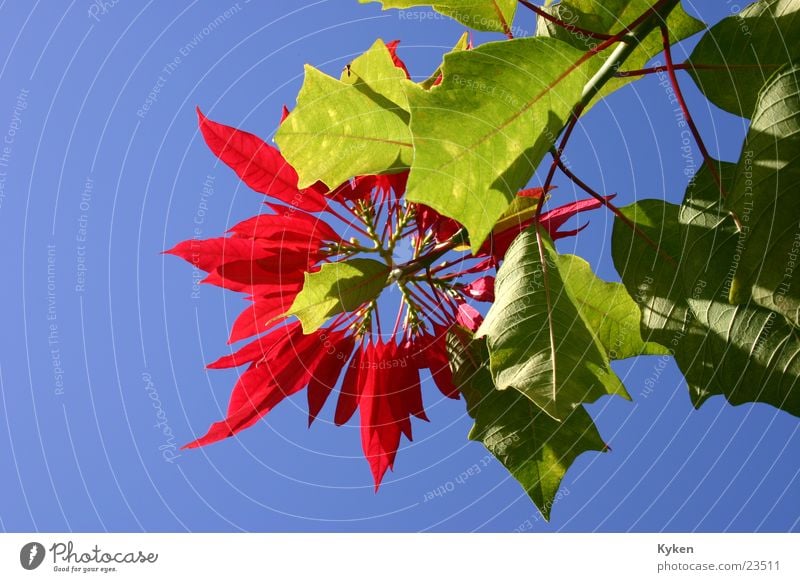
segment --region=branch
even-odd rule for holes
[[[619,46],[615,49],[595,75],[587,84],[578,103],[574,106],[559,145],[556,150],[559,157],[562,153],[580,116],[593,99],[621,67],[634,50],[638,47],[642,40],[658,27],[662,26],[668,15],[678,4],[680,0],[660,0],[621,31],[589,51],[579,60],[579,64],[619,41]],[[555,157],[544,183],[544,192],[548,191],[556,172],[557,162]],[[541,197],[535,215],[540,217],[545,197]]]
[[[559,169],[569,179],[588,194],[602,203],[606,207],[638,236],[669,262],[675,266],[678,265],[677,261],[667,253],[631,220],[621,212],[617,206],[591,188],[579,178],[567,167],[563,163],[560,157],[553,151],[554,158]]]

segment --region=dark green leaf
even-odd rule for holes
[[[606,351],[582,317],[578,306],[571,295],[560,271],[560,260],[545,231],[537,234],[533,227],[524,232],[513,242],[497,275],[495,290],[496,299],[475,337],[486,337],[490,356],[490,367],[495,385],[499,390],[516,389],[556,420],[564,420],[581,403],[592,402],[604,394],[615,394],[627,397],[625,389],[610,367]]]
[[[469,414],[476,420],[468,438],[483,443],[520,483],[545,517],[549,519],[550,511],[565,473],[579,454],[588,451],[605,451],[606,447],[591,418],[582,406],[578,406],[563,422],[556,422],[516,390],[496,390],[487,366],[488,354],[484,340],[473,340],[468,330],[455,326],[448,335],[448,348],[454,380],[466,399]]]
[[[722,394],[733,404],[764,402],[796,415],[800,414],[800,395],[797,388],[800,375],[800,341],[797,330],[780,315],[750,302],[740,305],[730,305],[727,299],[736,264],[739,235],[729,214],[721,205],[718,188],[707,169],[702,168],[681,207],[660,201],[645,200],[622,209],[626,216],[659,245],[661,251],[676,259],[677,264],[671,264],[620,221],[615,222],[612,243],[614,262],[629,292],[641,306],[643,314],[643,337],[669,347],[687,380],[693,402],[699,407],[711,395]],[[721,164],[723,176],[732,173],[733,167]]]
[[[693,52],[688,62],[697,65],[709,65],[717,69],[697,69],[690,72],[707,99],[726,111],[749,118],[753,113],[760,88],[771,75],[783,64],[800,58],[800,0],[759,0],[739,12],[722,20],[705,34]]]
[[[731,302],[740,303],[750,300],[781,314],[800,327],[800,272],[796,272],[800,264],[800,144],[800,67],[788,66],[775,75],[761,91],[743,152],[731,198],[731,205],[743,222],[745,228],[740,247],[740,256],[730,293]]]

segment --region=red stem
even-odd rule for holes
[[[509,25],[497,3],[494,0],[492,3],[495,11],[501,24],[504,33],[508,39],[513,39],[514,37]]]
[[[358,226],[358,225],[342,216],[332,208],[328,204],[326,211],[330,213],[335,217],[364,236],[369,237],[369,234],[364,230]],[[346,206],[347,205],[342,204],[346,209],[353,211]],[[356,218],[358,217],[353,213]]]
[[[399,306],[397,315],[391,336],[396,337],[397,333],[402,316],[404,310],[405,302],[401,300],[399,303]]]
[[[670,0],[660,0],[622,30],[588,51],[563,75],[554,82],[551,87],[555,85],[584,62],[596,54],[604,50],[621,39],[632,30],[647,19],[653,13]],[[570,121],[566,127],[559,146],[556,151],[560,157],[582,113],[586,107],[586,103],[580,102],[574,106],[570,116]],[[544,192],[549,191],[557,166],[555,157],[543,186]],[[545,198],[543,195],[539,200],[535,215],[540,217]]]
[[[428,281],[428,284],[433,293],[439,300],[439,304],[447,307],[449,309],[444,313],[452,319],[456,319],[458,314],[459,307],[449,295],[443,292],[434,285],[432,281]],[[419,283],[416,283],[417,287],[420,287]],[[443,324],[447,324],[446,319]]]
[[[578,104],[573,109],[570,120],[565,130],[559,145],[555,150],[553,156],[553,161],[546,177],[543,188],[543,192],[549,192],[557,168],[560,161],[560,157],[564,149],[576,126],[580,116],[584,108],[584,104]],[[542,195],[538,201],[535,215],[537,218],[540,216],[546,196]]]
[[[558,167],[567,178],[588,194],[599,201],[605,206],[618,218],[631,229],[635,234],[641,238],[672,264],[677,266],[677,262],[657,244],[633,222],[621,212],[619,208],[587,185],[564,165],[560,157],[556,157]]]
[[[408,292],[413,299],[417,302],[417,304],[424,307],[427,317],[431,319],[436,319],[437,322],[443,325],[447,324],[446,319],[437,310],[438,305],[436,300],[429,297],[419,285],[414,285],[419,293],[424,293],[425,297],[428,297],[428,301],[421,297],[411,289],[411,286],[408,287]],[[429,301],[433,304],[427,302]]]
[[[672,87],[684,116],[696,143],[703,157],[704,161],[719,189],[720,194],[724,201],[727,197],[727,193],[724,188],[723,184],[714,160],[711,157],[705,145],[687,106],[680,87],[675,71],[675,67],[672,58],[668,28],[662,24],[661,31],[667,70]],[[728,210],[738,230],[742,231],[742,225],[737,215],[732,210]]]

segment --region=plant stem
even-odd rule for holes
[[[724,201],[727,197],[727,193],[723,184],[714,160],[710,155],[695,124],[684,98],[679,84],[672,59],[670,42],[668,29],[662,23],[661,31],[667,69],[672,87],[687,124],[702,155],[705,163],[712,175],[719,189],[720,195]],[[740,233],[742,230],[742,224],[739,218],[733,210],[728,211]]]
[[[566,167],[558,156],[554,153],[558,167],[564,174],[569,179],[588,194],[599,201],[636,234],[674,266],[677,266],[677,261],[667,253],[645,233],[632,221],[622,213],[620,209],[606,198],[595,191],[586,184]]]
[[[626,28],[627,32],[619,38],[620,43],[586,86],[579,104],[584,108],[588,106],[592,99],[596,96],[609,80],[613,78],[630,55],[649,34],[664,23],[669,13],[679,4],[679,0],[662,0],[653,6],[633,23]]]
[[[612,53],[595,75],[585,86],[580,101],[573,107],[571,116],[559,146],[556,151],[544,188],[544,192],[548,191],[563,150],[581,114],[603,87],[615,74],[644,38],[665,21],[667,16],[678,4],[680,0],[660,0],[621,32],[586,53],[590,57],[598,53],[617,40],[621,43]],[[556,361],[556,346],[552,315],[553,305],[550,295],[549,270],[545,255],[543,236],[540,225],[536,221],[534,227],[545,289],[554,384],[553,391],[555,396]],[[540,217],[545,196],[541,196],[537,206],[536,217]]]
[[[616,42],[621,43],[614,50],[605,62],[584,88],[581,98],[573,108],[559,145],[556,149],[557,155],[561,155],[582,113],[607,82],[613,78],[622,65],[645,37],[662,24],[668,15],[678,4],[680,0],[661,0],[654,5],[624,29],[584,55],[592,55],[604,50]],[[545,193],[549,190],[557,168],[557,162],[555,156],[543,186]],[[537,206],[536,215],[540,217],[544,201],[544,197],[541,197]]]
[[[439,258],[456,247],[467,242],[467,236],[465,230],[462,228],[452,236],[449,241],[435,248],[429,253],[398,267],[401,272],[400,279],[428,267]]]

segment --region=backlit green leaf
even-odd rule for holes
[[[602,42],[585,34],[580,29],[609,35],[617,33],[633,22],[655,4],[654,0],[572,0],[560,2],[545,9],[557,18],[568,24],[571,28],[562,27],[540,17],[538,21],[537,35],[555,37],[585,51],[592,49]],[[703,23],[692,17],[678,4],[670,13],[666,21],[671,40],[674,44],[704,29]],[[661,32],[657,29],[645,37],[638,46],[625,61],[625,70],[639,69],[645,66],[648,61],[663,50]],[[628,83],[632,81],[633,77],[611,79],[601,90],[595,100],[600,99]],[[608,57],[611,49],[607,49],[594,58],[602,62]]]
[[[380,2],[384,9],[404,9],[423,6],[430,6],[439,13],[450,17],[475,30],[494,32],[505,32],[511,28],[518,0],[434,0],[427,2],[416,0],[359,0],[359,3]]]
[[[413,85],[398,68],[394,66],[384,44],[378,41],[369,51],[354,61],[351,67],[351,76],[343,75],[344,80],[336,80],[310,66],[306,66],[306,77],[297,99],[297,106],[281,125],[275,137],[282,154],[298,173],[300,187],[307,187],[319,180],[332,189],[354,176],[374,174],[400,170],[409,167],[412,156],[412,142],[408,124],[408,113],[404,85]]]
[[[395,65],[385,44],[382,40],[377,40],[368,51],[359,56],[349,64],[341,74],[340,79],[343,83],[353,86],[378,103],[385,103],[388,108],[396,111],[396,105],[408,112],[408,104],[405,89],[406,75],[404,71]],[[406,123],[408,118],[398,111],[397,114],[406,118]]]
[[[669,353],[666,348],[656,343],[643,341],[640,330],[641,318],[640,309],[621,283],[605,282],[595,275],[587,261],[575,255],[563,254],[557,257],[558,267],[566,289],[588,327],[592,331],[610,359],[623,359],[641,355],[652,355]]]
[[[389,273],[389,267],[384,263],[370,259],[358,258],[346,261],[324,264],[318,272],[306,273],[303,287],[286,315],[296,315],[301,322],[304,333],[308,334],[316,330],[330,317],[335,314],[354,310],[364,303],[371,301],[376,298],[384,287]]]
[[[444,59],[442,84],[427,91],[417,87],[409,91],[415,153],[406,195],[410,201],[423,203],[460,222],[468,229],[472,250],[477,250],[520,190],[527,184],[537,166],[555,139],[593,70],[592,66],[582,66],[568,73],[582,55],[580,51],[558,40],[546,38],[525,38],[486,44],[474,50],[447,54]]]
[[[429,77],[420,83],[421,87],[426,90],[432,88],[440,77],[442,73],[442,68],[440,65]],[[458,41],[451,51],[454,52],[466,50],[469,45],[469,34],[464,32]]]

